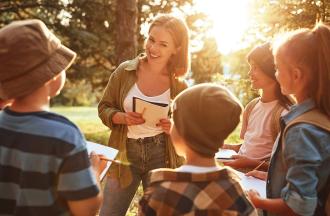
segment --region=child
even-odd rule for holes
[[[238,124],[242,108],[237,99],[225,88],[219,85],[201,84],[185,90],[175,98],[173,109],[173,123],[171,127],[170,134],[176,150],[178,154],[186,157],[186,164],[176,169],[170,169],[162,168],[150,172],[150,184],[140,203],[140,215],[219,215],[223,214],[227,215],[256,215],[256,210],[244,194],[235,174],[227,168],[221,168],[217,166],[214,158],[215,154],[222,145],[227,136],[233,131]]]
[[[277,78],[281,86],[281,90],[283,94],[294,94],[298,104],[290,109],[288,114],[281,118],[281,134],[274,147],[274,151],[270,163],[267,179],[267,199],[261,199],[255,191],[250,191],[249,195],[255,206],[277,214],[288,214],[293,213],[301,215],[324,215],[326,199],[329,195],[330,157],[330,47],[330,27],[323,24],[318,24],[313,30],[307,29],[302,29],[289,33],[274,45],[275,60],[277,68]],[[249,175],[261,174],[252,171]]]
[[[65,80],[65,71],[72,63],[76,55],[73,51],[62,45],[60,41],[48,30],[44,23],[38,20],[26,20],[13,22],[0,30],[0,97],[2,101],[12,101],[11,105],[0,112],[0,215],[65,215],[69,214],[78,215],[95,215],[101,202],[101,194],[92,168],[89,161],[83,136],[77,127],[67,119],[59,115],[49,112],[49,100],[58,94],[63,87]],[[96,156],[92,156],[92,162],[94,166],[98,166],[101,160]]]
[[[232,157],[236,160],[224,163],[226,165],[236,168],[247,170],[255,167],[264,160],[269,160],[273,145],[278,134],[279,130],[279,120],[280,116],[287,112],[288,109],[292,104],[291,100],[286,96],[281,93],[280,87],[275,77],[275,70],[273,54],[271,53],[270,44],[266,42],[265,44],[258,46],[251,50],[247,57],[250,67],[249,75],[253,89],[261,89],[261,96],[251,101],[246,107],[243,116],[243,122],[240,136],[245,142],[241,145],[225,145],[224,148],[232,149],[238,152],[238,155]],[[262,168],[267,169],[266,163]]]

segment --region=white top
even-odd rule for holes
[[[247,129],[244,135],[244,142],[240,148],[238,154],[246,156],[255,159],[261,160],[270,157],[274,143],[271,130],[271,120],[273,115],[272,111],[279,101],[277,100],[271,102],[265,103],[260,100],[258,102],[252,110],[249,116]],[[285,110],[281,114],[282,116],[289,111]]]
[[[222,169],[221,168],[217,166],[207,167],[198,166],[190,165],[183,165],[179,167],[174,170],[180,172],[199,173],[204,173],[217,171]]]
[[[167,90],[160,95],[151,97],[145,95],[141,92],[136,83],[135,83],[130,90],[124,100],[124,108],[125,112],[132,112],[133,110],[133,97],[137,97],[151,102],[169,104],[170,102],[170,89]],[[162,127],[150,126],[143,124],[139,125],[128,126],[127,138],[131,138],[135,139],[154,136],[159,134],[163,132]]]

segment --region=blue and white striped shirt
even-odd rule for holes
[[[7,108],[0,112],[0,215],[65,215],[69,213],[66,200],[80,200],[90,198],[96,196],[99,192],[95,177],[91,168],[86,148],[86,144],[83,136],[77,127],[67,119],[59,115],[49,112],[16,113]]]

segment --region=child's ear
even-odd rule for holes
[[[300,69],[296,67],[297,68],[293,68],[292,71],[292,77],[294,81],[295,82],[296,82],[300,83],[302,80],[304,76],[302,75],[304,75],[302,71],[300,70],[302,69]]]

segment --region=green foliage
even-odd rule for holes
[[[320,0],[316,1],[312,0],[307,0],[303,1],[297,0],[275,0],[271,1],[265,0],[255,0],[251,2],[250,21],[250,27],[246,33],[243,41],[250,46],[230,54],[223,59],[223,61],[230,66],[230,78],[224,81],[233,87],[231,88],[241,100],[244,105],[259,94],[257,92],[251,89],[249,80],[247,75],[249,68],[246,58],[247,53],[257,44],[272,40],[275,35],[283,31],[307,27],[312,27],[319,20],[330,24],[330,1],[326,0]]]
[[[251,84],[248,75],[248,73],[250,69],[246,57],[251,48],[252,47],[247,47],[249,48],[242,49],[232,53],[226,56],[224,60],[229,66],[230,68],[230,76],[229,76],[223,81],[226,83],[236,96],[238,96],[243,105],[245,105],[254,98],[258,96],[258,92],[257,92],[251,88]]]
[[[31,18],[41,19],[62,40],[63,44],[69,47],[78,53],[77,59],[74,64],[67,72],[67,76],[72,85],[80,86],[83,79],[88,89],[91,88],[91,92],[102,92],[108,80],[110,74],[117,66],[116,59],[115,45],[119,43],[116,39],[121,39],[120,35],[116,38],[118,23],[116,21],[117,3],[122,3],[122,0],[15,0],[2,0],[0,4],[0,27],[4,26],[12,21]],[[191,9],[193,4],[193,0],[136,0],[130,3],[137,3],[137,35],[138,53],[143,51],[144,36],[140,34],[141,30],[141,24],[150,22],[157,13],[168,13],[175,10],[184,12],[189,27],[192,33],[192,38],[196,38],[209,27],[197,25],[196,24],[207,17]],[[81,94],[74,90],[65,90],[71,86],[67,85],[61,96],[55,101],[58,103],[77,105],[88,105],[99,99],[99,94],[81,98]],[[85,100],[89,97],[89,101]]]
[[[217,49],[217,44],[215,38],[205,38],[204,41],[203,47],[200,51],[193,53],[192,58],[192,78],[195,82],[196,84],[199,83],[209,82],[213,81],[213,78],[218,75],[223,73],[221,62],[221,56],[218,50]]]

